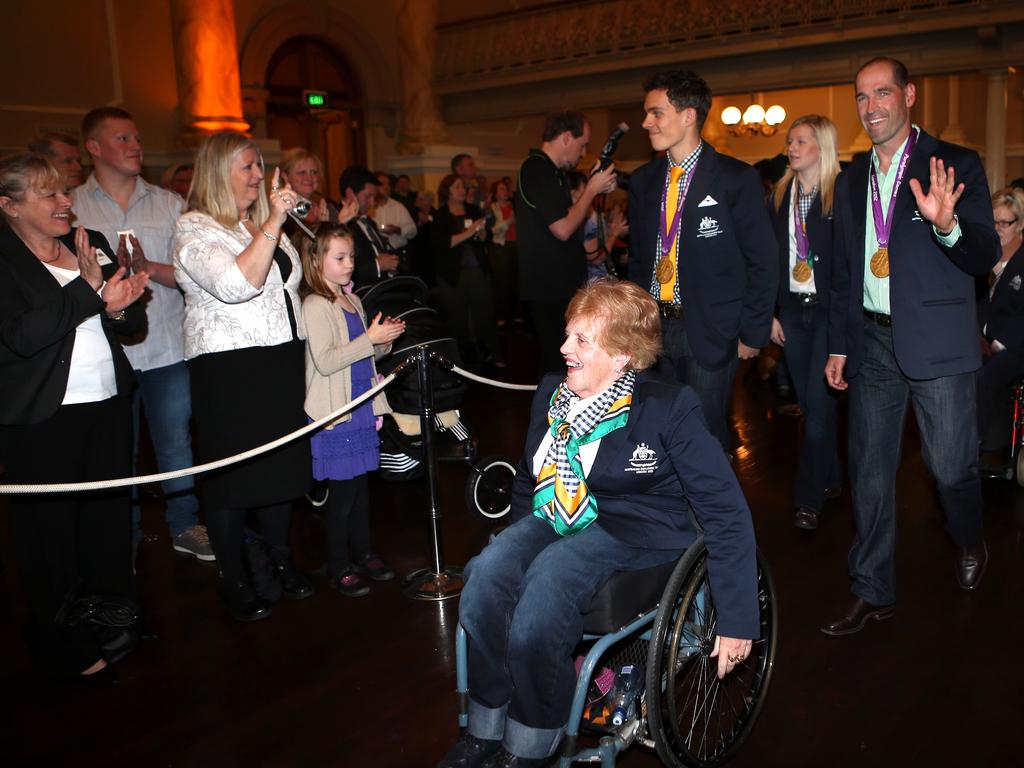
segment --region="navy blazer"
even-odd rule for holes
[[[724,367],[736,354],[738,338],[750,347],[763,348],[769,341],[779,276],[774,235],[764,202],[762,185],[757,171],[745,163],[718,152],[705,141],[684,205],[679,236],[681,295],[688,337],[696,359],[708,370]],[[630,180],[630,229],[631,253],[629,279],[649,291],[657,259],[656,251],[661,207],[668,162],[665,155],[636,169]]]
[[[895,202],[889,246],[890,272],[889,284],[893,347],[898,365],[910,379],[927,379],[966,373],[980,368],[974,275],[987,275],[999,257],[999,241],[995,230],[987,180],[976,151],[938,140],[921,130]],[[862,356],[865,242],[870,154],[856,159],[837,179],[835,206],[835,254],[829,322],[829,354],[846,354],[845,377],[856,376]],[[956,182],[966,186],[956,208],[962,235],[952,247],[943,246],[934,235],[932,224],[919,216],[909,184],[911,177],[919,180],[926,195],[929,188],[929,159],[933,156],[943,160],[947,168],[954,167]]]
[[[819,303],[827,308],[829,299],[833,257],[833,215],[823,216],[820,192],[813,201],[806,220],[811,252],[814,259],[813,268],[815,290]],[[769,208],[778,244],[779,272],[779,287],[777,303],[780,307],[788,298],[790,287],[790,244],[789,227],[791,219],[790,202],[792,191],[791,183],[777,211],[772,203]]]
[[[985,337],[990,340],[996,339],[1010,351],[1017,353],[1024,353],[1024,244],[1008,260],[991,296],[982,301],[979,314],[980,318],[980,328],[985,329]]]
[[[62,287],[9,226],[0,228],[0,425],[39,423],[55,413],[65,396],[77,326],[86,319],[104,310],[104,301],[81,276]],[[118,395],[130,393],[134,385],[133,371],[115,334],[128,335],[145,328],[145,313],[140,301],[126,309],[125,320],[115,321],[103,316],[103,326],[113,357]],[[116,256],[101,233],[89,230],[89,241],[112,259]],[[74,254],[75,249],[73,232],[58,239]],[[116,261],[103,267],[104,278],[109,278],[117,269]]]
[[[703,530],[708,550],[712,591],[719,614],[719,633],[727,637],[758,638],[760,634],[756,593],[756,547],[749,509],[737,480],[717,440],[707,430],[699,401],[692,389],[642,373],[638,375],[627,425],[603,437],[586,483],[599,506],[596,524],[626,545],[654,549],[684,549],[701,534],[694,521],[693,513]],[[563,377],[559,373],[544,376],[534,398],[524,454],[516,473],[510,517],[514,521],[532,513],[532,497],[536,479],[532,462],[548,427],[547,413],[551,396]]]

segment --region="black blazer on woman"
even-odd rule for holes
[[[821,197],[819,193],[813,201],[807,217],[807,230],[811,251],[814,257],[813,271],[815,288],[818,300],[824,307],[828,307],[833,259],[833,216],[822,216]],[[778,298],[777,302],[779,306],[787,299],[790,288],[790,248],[789,225],[791,220],[790,201],[792,193],[791,183],[777,211],[771,202],[769,208],[778,245],[780,271]]]
[[[1024,245],[1022,245],[1007,262],[990,299],[986,296],[979,307],[980,327],[985,329],[985,337],[990,340],[996,339],[1009,350],[1018,353],[1024,353]]]
[[[62,287],[9,226],[0,228],[0,424],[35,424],[54,414],[65,396],[77,326],[91,316],[104,311],[104,302],[81,276]],[[124,320],[115,321],[103,316],[103,326],[111,349],[119,394],[128,394],[132,389],[134,377],[116,334],[128,335],[142,329],[145,323],[144,308],[137,302],[128,309]],[[117,269],[114,252],[101,233],[89,230],[90,244],[101,249],[113,261],[103,267],[104,277],[109,278]],[[74,254],[74,233],[57,238]]]
[[[476,205],[465,203],[465,216],[456,216],[451,213],[446,205],[442,205],[434,212],[431,233],[434,268],[437,277],[454,286],[458,286],[464,253],[475,257],[481,269],[487,269],[486,252],[483,242],[475,238],[469,238],[455,247],[451,247],[451,237],[465,231],[465,219],[475,221],[483,217],[482,211]]]

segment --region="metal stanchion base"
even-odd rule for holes
[[[403,578],[400,587],[405,596],[414,599],[433,601],[440,601],[458,596],[462,591],[464,584],[461,567],[446,567],[440,574],[428,569],[419,569],[409,574]]]

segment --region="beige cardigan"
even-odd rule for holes
[[[352,342],[349,338],[347,327],[340,305],[314,293],[304,299],[302,305],[302,320],[307,341],[305,373],[306,385],[305,411],[314,421],[324,417],[352,401],[351,364],[368,357],[379,358],[391,350],[391,344],[374,346],[365,333]],[[378,416],[392,411],[382,391],[373,400],[373,413]],[[360,300],[354,295],[348,295],[349,299],[358,312],[365,330],[366,317]],[[338,423],[351,420],[351,413],[347,413],[325,428],[330,429]]]

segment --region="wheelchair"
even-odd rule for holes
[[[1016,479],[1018,485],[1024,487],[1024,380],[1019,380],[1013,384],[1010,403],[1012,416],[1011,423],[1009,461],[1004,465],[983,469],[985,477],[1009,480]]]
[[[1009,471],[1015,472],[1017,484],[1024,487],[1024,441],[1024,379],[1014,383],[1012,399],[1012,426],[1011,433]]]
[[[641,571],[616,573],[597,593],[586,616],[582,644],[591,644],[580,668],[576,688],[557,764],[561,768],[580,762],[599,763],[604,768],[614,767],[618,754],[636,742],[655,750],[663,764],[674,768],[715,768],[731,759],[749,735],[763,705],[773,671],[778,625],[775,592],[771,574],[759,551],[757,555],[757,589],[761,634],[754,642],[750,656],[721,681],[717,677],[717,659],[710,658],[716,636],[717,614],[708,583],[708,553],[701,536],[674,562]],[[584,715],[591,679],[603,658],[614,669],[629,663],[645,665],[645,686],[630,716],[619,726],[601,728],[588,739]],[[460,728],[468,725],[468,690],[467,636],[460,623],[456,632],[456,676]]]

